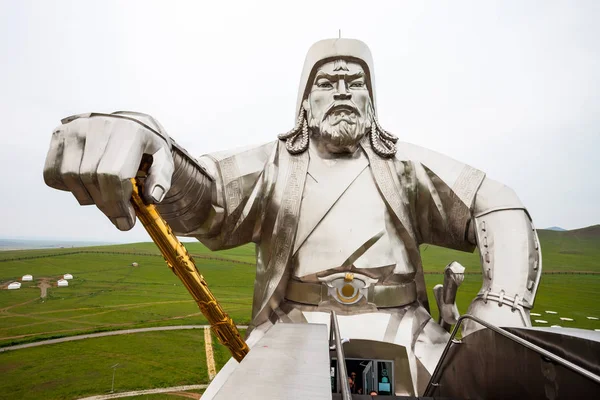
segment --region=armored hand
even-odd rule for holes
[[[459,263],[454,261],[445,267],[444,274],[444,281],[443,285],[438,284],[433,289],[435,299],[438,307],[439,313],[438,323],[446,330],[449,332],[452,325],[456,324],[457,321],[460,316],[455,301],[458,288],[464,280],[464,274],[465,268]]]
[[[151,155],[153,160],[145,185],[144,193],[148,193],[146,200],[152,202],[160,202],[170,189],[174,163],[171,153],[171,141],[162,128],[152,117],[142,114],[126,112],[109,114],[89,113],[65,118],[60,126],[54,130],[44,168],[44,179],[47,185],[60,190],[70,191],[81,205],[95,204],[111,221],[119,230],[130,230],[135,223],[135,212],[130,202],[132,191],[131,178],[135,177],[143,155]]]

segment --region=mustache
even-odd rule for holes
[[[357,106],[350,100],[343,101],[335,101],[331,103],[324,113],[322,121],[324,121],[331,115],[338,112],[342,111],[346,111],[350,114],[352,113],[356,115],[356,116],[360,118],[361,114]],[[339,120],[346,120],[351,123],[355,123],[355,121],[348,118],[343,117]]]

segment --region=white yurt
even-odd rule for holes
[[[66,279],[61,279],[57,281],[58,287],[64,287],[68,286],[69,283],[68,282]]]
[[[8,289],[11,290],[20,289],[21,287],[21,283],[19,282],[13,282],[8,285]]]
[[[73,278],[72,274],[64,274],[63,278],[64,280],[68,280],[73,279]]]
[[[33,276],[29,274],[22,276],[22,281],[33,281]]]

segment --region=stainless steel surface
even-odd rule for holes
[[[187,157],[183,157],[181,153],[173,150],[174,168],[171,188],[161,203],[157,204],[159,212],[172,228],[174,232],[187,232],[210,231],[212,226],[223,217],[223,210],[211,204],[213,195],[212,190],[214,186],[208,175],[198,168]]]
[[[360,339],[354,339],[344,345],[344,353],[347,359],[370,359],[389,360],[393,362],[394,390],[396,395],[413,396],[416,394],[413,384],[413,378],[411,374],[409,356],[406,347],[390,343]]]
[[[477,340],[475,339],[463,338],[463,342],[457,342],[453,340],[464,320],[473,320],[494,333],[506,338],[522,347],[533,351],[543,357],[539,362],[544,363],[544,358],[562,366],[582,377],[600,386],[600,376],[576,364],[508,331],[488,323],[482,319],[466,314],[460,317],[442,354],[424,394],[426,396],[433,396],[440,386],[440,380],[444,367],[448,368],[450,362],[446,362],[450,349],[456,346],[459,348],[467,346],[468,340]],[[479,355],[490,359],[497,364],[501,362],[498,356],[498,350],[508,352],[509,347],[497,341],[489,341],[487,343],[496,345],[495,352],[479,349]],[[488,376],[486,382],[480,382],[462,390],[464,396],[466,390],[474,391],[478,387],[485,387],[486,383],[490,383],[495,380],[501,380],[505,386],[512,383],[498,376]],[[533,369],[529,368],[528,373],[522,374],[521,380],[533,380]],[[516,353],[515,362],[520,358],[523,364],[526,360],[526,353]],[[488,384],[485,392],[481,392],[476,396],[485,398],[491,389]],[[496,370],[503,368],[511,369],[511,365],[495,365]],[[446,369],[446,372],[456,370],[456,366]],[[469,357],[472,362],[477,362],[473,354]],[[481,332],[476,337],[480,337],[487,332]],[[503,396],[500,394],[495,394],[495,399]],[[514,350],[510,348],[511,354],[515,354]],[[470,365],[477,367],[483,367],[483,365]],[[448,391],[440,393],[447,396]],[[600,350],[600,346],[596,346],[596,351]],[[454,388],[457,392],[461,392],[459,388]],[[485,340],[482,344],[486,347]],[[596,390],[600,389],[597,385]],[[522,394],[523,397],[528,397]]]
[[[372,352],[388,343],[387,352],[394,348],[403,348],[408,357],[409,375],[414,380],[411,384],[413,393],[420,393],[426,386],[449,337],[449,333],[445,331],[433,320],[426,310],[416,303],[405,307],[364,311],[360,306],[352,305],[353,314],[341,315],[348,306],[342,306],[338,308],[328,307],[321,312],[316,306],[312,310],[302,311],[300,319],[295,312],[296,308],[289,310],[287,302],[283,307],[290,318],[289,322],[298,323],[304,322],[329,324],[330,316],[327,310],[335,309],[342,338],[350,338],[350,343],[345,345],[345,349],[349,348],[359,341],[369,341],[364,350],[363,355]],[[406,384],[397,387],[406,388]],[[382,342],[382,346],[375,345]]]
[[[328,333],[324,325],[304,324],[277,324],[256,343],[248,354],[231,374],[224,384],[214,397],[215,400],[245,399],[271,399],[275,400],[286,399],[331,399],[331,386],[329,364],[329,354]]]
[[[289,280],[286,292],[286,299],[298,303],[317,306],[323,305],[328,302],[335,301],[341,304],[348,305],[355,304],[362,300],[375,307],[380,308],[400,307],[416,302],[416,286],[414,282],[400,285],[384,285],[363,287],[364,283],[360,278],[355,278],[352,273],[347,273],[328,284],[324,282],[320,284],[306,283],[293,280]],[[343,276],[353,275],[353,279],[349,279]],[[347,293],[343,292],[347,289]]]
[[[551,332],[555,333],[558,332],[563,333],[571,337],[575,337],[587,340],[592,341],[600,342],[600,331],[593,330],[564,327],[557,328],[549,327],[544,328],[542,327],[531,327],[529,328],[521,328],[520,331],[523,332],[534,332],[538,331],[543,332]],[[508,328],[509,331],[514,328]],[[598,364],[598,368],[600,368],[600,364]]]
[[[171,147],[171,140],[168,135],[165,134],[163,129],[154,118],[149,115],[137,112],[127,111],[118,111],[109,114],[93,112],[73,115],[62,119],[61,124],[67,124],[75,120],[80,118],[103,117],[127,119],[141,125],[146,129],[152,132],[163,139]]]
[[[474,233],[480,249],[483,281],[481,289],[469,308],[468,313],[479,317],[498,326],[531,326],[529,311],[533,305],[542,270],[541,251],[538,238],[529,216],[512,190],[501,184],[486,178],[478,192],[474,210]],[[463,333],[467,335],[482,327],[473,321],[466,321]]]
[[[364,43],[354,40],[337,40],[317,42],[310,50],[301,80],[307,78],[306,85],[296,124],[292,130],[278,137],[285,141],[287,150],[292,154],[299,154],[307,150],[310,142],[316,142],[317,148],[323,155],[353,153],[357,150],[360,139],[366,136],[374,151],[381,157],[389,158],[395,155],[397,138],[382,128],[378,121],[374,107],[370,65],[363,59],[353,57],[356,52],[363,53],[363,49],[369,50]],[[308,61],[317,49],[323,49],[324,42],[329,42],[326,46],[338,53],[338,58],[333,59],[325,57],[310,66]]]
[[[455,324],[460,316],[455,302],[457,290],[464,280],[464,272],[465,268],[459,263],[455,261],[445,267],[443,284],[436,285],[433,289],[435,299],[438,307],[439,313],[438,322],[445,330],[450,331],[451,325]]]
[[[342,397],[343,400],[351,400],[352,398],[348,380],[347,379],[348,376],[346,368],[346,361],[339,328],[335,311],[331,311],[330,316],[330,343],[333,342],[335,346],[335,350],[337,358],[338,374],[340,378],[340,382]]]
[[[132,193],[131,178],[135,177],[143,155],[148,153],[154,159],[146,185],[147,200],[157,202],[161,201],[169,190],[174,167],[171,155],[171,144],[166,134],[162,133],[162,128],[152,117],[137,115],[90,113],[67,118],[53,133],[44,168],[44,180],[50,187],[71,192],[82,206],[95,204],[111,221],[119,230],[130,230],[135,222],[135,213],[129,200]]]
[[[350,39],[341,39],[327,39],[319,41],[313,44],[308,51],[305,60],[299,84],[296,109],[298,113],[300,111],[303,102],[312,86],[316,72],[315,67],[327,60],[352,58],[361,64],[366,75],[367,84],[373,105],[376,104],[375,97],[375,80],[373,75],[374,67],[372,56],[370,50],[366,44],[360,40]]]
[[[599,376],[600,376],[600,332],[591,330],[571,328],[506,328],[507,331],[547,350]]]
[[[202,156],[196,160],[174,143],[154,118],[138,113],[111,115],[90,114],[66,121],[54,132],[44,171],[47,185],[72,192],[81,204],[96,204],[120,230],[130,229],[135,221],[133,210],[129,205],[131,182],[143,154],[151,154],[154,160],[146,190],[176,234],[196,237],[212,250],[226,249],[252,242],[256,243],[257,263],[250,332],[260,325],[263,334],[271,321],[292,320],[307,310],[290,307],[280,316],[290,277],[312,283],[335,273],[357,273],[378,281],[369,287],[415,283],[418,303],[394,310],[380,309],[365,301],[365,295],[353,304],[331,303],[338,315],[371,318],[373,324],[348,331],[360,336],[376,336],[407,347],[414,380],[431,371],[448,334],[431,320],[419,246],[425,243],[471,252],[478,246],[482,255],[483,287],[469,312],[503,326],[529,326],[528,310],[533,303],[541,270],[540,244],[525,209],[510,189],[485,177],[483,172],[438,153],[400,141],[382,128],[377,119],[373,62],[368,47],[360,41],[345,39],[320,41],[309,50],[302,73],[294,129],[268,144]],[[474,332],[478,325],[466,325],[465,333]],[[372,334],[362,332],[367,329],[378,330]]]

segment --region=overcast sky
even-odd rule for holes
[[[80,207],[72,195],[46,187],[41,174],[52,130],[65,115],[93,111],[133,110],[151,114],[161,122],[169,134],[192,153],[198,155],[235,146],[270,141],[293,126],[298,82],[306,50],[314,41],[339,35],[364,40],[371,48],[374,58],[379,119],[384,127],[404,140],[438,151],[485,171],[489,176],[512,187],[529,210],[537,227],[559,226],[571,229],[600,223],[600,23],[600,1],[464,1],[460,2],[348,1],[250,2],[112,1],[0,1],[0,118],[2,125],[0,155],[0,237],[36,237],[115,241],[140,241],[148,238],[139,224],[130,233],[119,232],[94,206]]]

